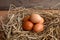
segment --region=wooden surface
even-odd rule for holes
[[[35,10],[38,11],[48,12],[52,12],[55,13],[60,12],[60,10]],[[0,16],[3,15],[9,14],[8,13],[8,11],[0,11]]]
[[[41,11],[47,13],[60,13],[60,10],[35,10],[37,11]],[[0,11],[0,16],[3,16],[8,14],[8,11]]]
[[[8,14],[8,11],[0,11],[0,16],[4,16]]]
[[[43,9],[60,9],[60,0],[0,0],[0,9],[9,9],[10,4],[13,4],[20,7],[21,6],[31,8],[29,7],[39,6]]]

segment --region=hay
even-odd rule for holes
[[[8,11],[9,15],[8,13],[7,17],[3,18],[5,17],[0,17],[0,20],[2,24],[0,25],[2,25],[2,29],[0,30],[4,31],[5,35],[6,33],[6,38],[4,39],[9,40],[59,40],[60,38],[60,14],[58,13],[47,13],[39,11],[34,11],[34,10],[30,8],[31,9],[22,7],[16,7],[13,5],[11,5],[9,9],[9,13]],[[24,31],[22,28],[22,22],[23,24],[22,20],[26,15],[30,15],[32,13],[36,13],[40,15],[44,18],[45,22],[44,23],[44,31],[39,33],[37,33],[30,31]],[[4,19],[4,20],[3,21],[3,19]]]

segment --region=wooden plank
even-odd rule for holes
[[[4,16],[8,14],[8,11],[0,11],[0,16]]]
[[[60,13],[60,10],[36,10],[34,11],[39,11],[49,13],[53,12],[51,13]],[[8,14],[8,11],[0,11],[0,16],[3,16]]]
[[[9,9],[10,4],[13,4],[20,7],[21,6],[29,8],[32,7],[39,6],[43,9],[60,9],[60,0],[0,0],[0,9]]]

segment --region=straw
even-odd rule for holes
[[[53,40],[59,40],[60,39],[60,14],[59,13],[47,13],[47,12],[43,12],[43,11],[34,11],[33,9],[30,8],[30,9],[29,8],[17,7],[14,6],[15,8],[12,8],[13,6],[10,7],[8,12],[9,13],[7,17],[5,20],[7,20],[7,23],[5,23],[5,21],[2,20],[2,18],[0,18],[0,20],[2,24],[2,27],[3,29],[0,30],[3,30],[4,32],[7,37],[6,37],[6,40],[52,40],[53,39]],[[25,31],[22,29],[22,24],[23,22],[22,20],[26,15],[31,15],[31,13],[36,13],[40,15],[44,18],[45,22],[44,22],[44,31],[39,33],[36,33],[31,31]],[[33,11],[31,11],[32,9]],[[4,18],[4,17],[3,17]],[[8,19],[8,20],[7,19]]]

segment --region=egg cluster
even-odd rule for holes
[[[43,22],[44,24],[44,19],[38,14],[31,14],[29,17],[29,15],[23,18],[23,23],[22,28],[27,31],[31,31],[31,30],[35,32],[40,32],[44,30],[44,27]]]

